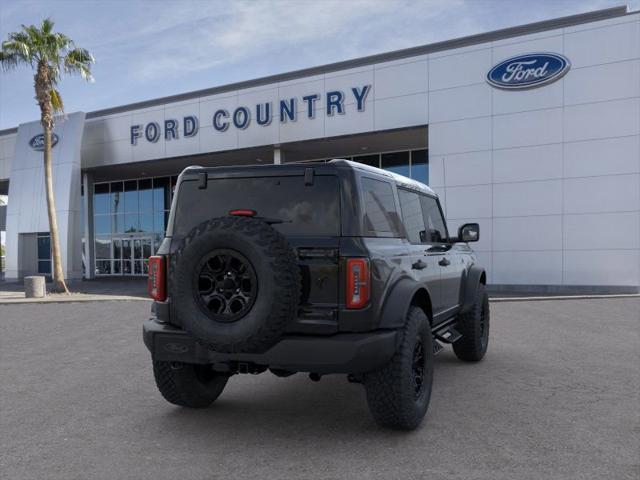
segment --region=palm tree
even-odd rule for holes
[[[90,67],[94,62],[94,58],[86,49],[78,48],[70,38],[61,33],[53,32],[54,22],[48,18],[42,21],[40,27],[22,25],[21,31],[10,33],[7,40],[2,43],[0,53],[0,62],[4,70],[10,70],[22,65],[30,66],[35,72],[34,78],[35,98],[40,108],[41,115],[40,119],[44,132],[44,161],[46,194],[52,249],[54,291],[69,293],[62,268],[52,176],[52,134],[56,113],[63,113],[63,103],[57,87],[63,73],[80,75],[87,80],[92,80]]]

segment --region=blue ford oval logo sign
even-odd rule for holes
[[[29,144],[34,150],[39,151],[44,151],[45,145],[44,134],[38,134],[31,138]],[[51,144],[52,148],[58,143],[59,137],[54,133],[52,133],[52,140]]]
[[[550,53],[534,53],[513,57],[505,60],[493,67],[487,75],[487,82],[496,88],[512,90],[535,88],[552,82],[560,78],[567,73],[570,67],[570,63],[568,59],[560,54]]]

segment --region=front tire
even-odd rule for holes
[[[202,365],[157,361],[153,361],[153,370],[156,384],[161,394],[168,402],[180,406],[192,408],[205,408],[211,405],[219,396],[225,387],[229,377],[214,371],[207,365]]]
[[[403,330],[399,332],[402,336],[401,344],[390,362],[380,370],[365,374],[364,379],[368,405],[376,422],[381,426],[401,430],[412,430],[418,427],[426,413],[430,400],[433,376],[433,341],[429,321],[423,310],[411,305]]]
[[[484,284],[479,284],[477,289],[476,296],[473,307],[470,311],[459,316],[456,329],[461,333],[462,338],[453,343],[453,350],[457,357],[463,361],[474,362],[480,361],[484,356],[488,348],[490,315],[489,306],[489,299]]]

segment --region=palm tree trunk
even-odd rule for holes
[[[52,127],[48,124],[44,124],[44,139],[45,143],[44,156],[45,183],[46,189],[47,206],[52,250],[52,259],[53,291],[70,293],[66,285],[62,265],[56,213],[53,187],[52,164],[52,139]]]

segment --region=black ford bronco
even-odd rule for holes
[[[165,238],[156,255],[149,259],[149,291],[153,299],[152,316],[143,323],[143,340],[151,353],[156,384],[164,398],[175,405],[197,408],[209,406],[221,393],[232,374],[270,372],[281,377],[308,371],[313,381],[325,374],[345,373],[350,381],[364,384],[369,408],[378,424],[399,429],[417,428],[426,412],[431,392],[435,356],[449,342],[460,360],[480,361],[488,348],[489,308],[485,274],[467,243],[479,240],[478,224],[462,224],[454,238],[449,235],[438,198],[430,188],[406,177],[343,159],[322,163],[308,163],[185,169],[178,179]]]

